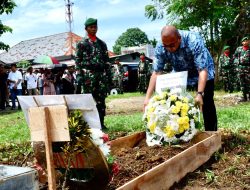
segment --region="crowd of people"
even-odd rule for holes
[[[220,56],[219,67],[219,74],[223,82],[224,86],[224,90],[231,93],[235,90],[240,91],[243,93],[242,102],[246,101],[250,101],[250,51],[249,47],[250,43],[250,39],[249,37],[245,37],[240,41],[242,42],[242,46],[238,47],[233,54],[230,51],[230,46],[224,46],[223,50],[223,54]]]
[[[77,90],[76,79],[76,75],[73,69],[61,70],[54,72],[50,69],[44,69],[34,70],[33,67],[29,67],[26,71],[17,68],[16,64],[12,64],[10,69],[5,69],[3,65],[0,65],[0,110],[5,110],[5,108],[10,106],[9,101],[9,97],[11,100],[11,109],[15,110],[17,106],[16,105],[17,96],[24,95],[49,95],[70,94],[79,93]],[[20,110],[20,106],[18,103],[18,107]]]

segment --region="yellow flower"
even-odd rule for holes
[[[181,100],[185,103],[189,103],[187,102],[189,101],[187,97],[185,97]]]
[[[167,95],[168,95],[167,92],[163,92],[161,95],[162,99],[166,99]]]
[[[180,111],[180,107],[174,106],[172,109],[172,113],[178,114]]]
[[[187,116],[188,111],[187,113],[187,111],[182,109],[181,111],[181,115],[182,117]]]
[[[183,125],[180,125],[178,131],[179,133],[183,133],[184,131],[185,130]]]
[[[182,108],[180,109],[187,111],[188,111],[189,107],[188,104],[184,103],[183,105],[182,103]]]
[[[186,117],[183,117],[184,123],[189,123],[189,119],[188,116],[184,116]]]
[[[155,111],[155,108],[154,107],[150,107],[148,111],[148,113],[151,113]]]
[[[177,123],[179,124],[180,127],[180,125],[189,124],[189,118],[186,116],[182,117],[181,117],[177,119]]]
[[[190,127],[189,123],[186,123],[182,125],[185,130],[189,129],[189,125]]]
[[[177,97],[176,95],[171,95],[170,98],[171,101],[176,101]]]
[[[176,101],[175,104],[177,107],[182,107],[182,102],[178,101]]]
[[[156,95],[152,98],[156,101],[162,100],[160,99],[162,98],[158,95]]]
[[[156,122],[152,123],[149,127],[151,133],[154,133],[154,131],[156,127]]]
[[[184,119],[185,118],[181,117],[177,119],[177,123],[180,125],[184,124]]]
[[[160,101],[161,105],[162,105],[166,104],[166,100],[162,100]]]
[[[175,134],[175,132],[170,125],[167,125],[163,130],[166,134],[167,137],[170,138],[174,136]]]

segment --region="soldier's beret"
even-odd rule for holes
[[[243,37],[241,41],[242,42],[246,40],[249,40],[249,37],[247,36],[245,37]]]
[[[230,49],[230,46],[227,46],[227,45],[223,47],[223,50]]]
[[[87,27],[91,25],[97,25],[97,19],[92,18],[88,18],[85,22],[85,27]]]

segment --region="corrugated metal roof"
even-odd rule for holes
[[[48,36],[22,41],[14,46],[10,48],[8,52],[4,52],[0,54],[0,61],[2,61],[5,63],[16,63],[22,60],[32,60],[36,58],[37,56],[42,55],[47,55],[55,57],[67,56],[74,55],[75,51],[76,43],[82,39],[82,37],[77,35],[73,33],[65,32],[66,33],[61,33]],[[72,36],[72,41],[73,47],[71,47],[71,34]]]

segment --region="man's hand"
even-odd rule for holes
[[[201,94],[197,94],[195,98],[195,104],[199,106],[201,112],[202,112],[203,100],[203,96]]]

